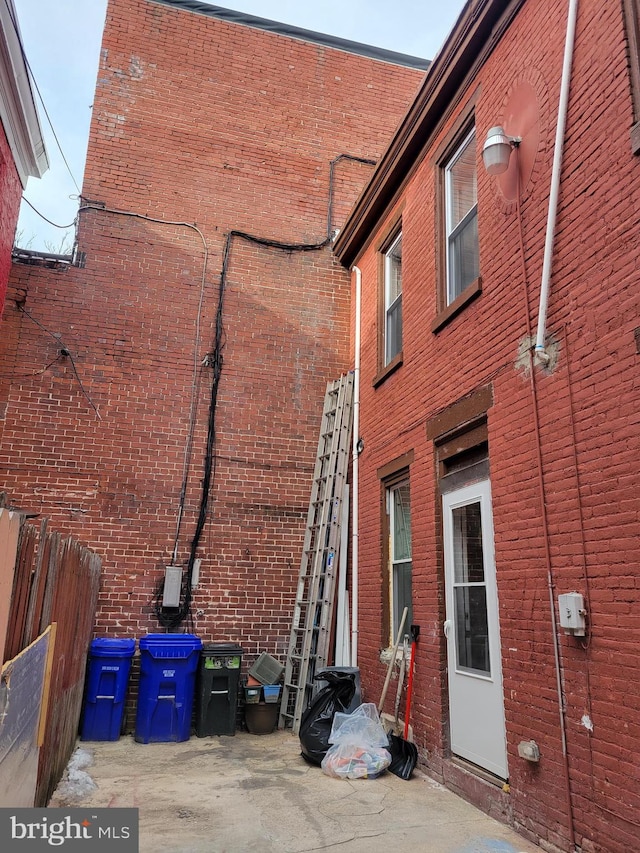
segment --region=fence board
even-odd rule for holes
[[[47,677],[50,686],[48,708],[42,716],[40,734],[42,741],[39,757],[35,806],[45,806],[62,775],[75,746],[81,712],[87,656],[93,629],[100,580],[101,558],[77,540],[48,530],[45,518],[37,528],[21,515],[16,564],[12,587],[4,660],[15,658],[37,635],[43,633],[53,622],[57,625],[56,640]]]
[[[46,571],[45,554],[48,554],[48,546],[49,540],[46,536],[48,521],[45,517],[41,522],[38,539],[39,545],[33,574],[31,582],[29,600],[22,641],[25,647],[35,639],[39,632],[40,618],[44,596],[46,581]]]
[[[92,634],[99,587],[101,562],[100,557],[71,538],[62,539],[58,538],[52,545],[50,571],[55,580],[51,590],[50,620],[57,623],[56,648],[51,677],[51,699],[45,731],[45,743],[40,755],[39,777],[36,804],[42,806],[46,805],[72,754],[77,737],[83,695],[88,648]]]
[[[62,538],[59,533],[52,532],[50,536],[45,589],[40,621],[40,631],[53,620],[51,616],[53,599],[57,581],[57,577],[59,565],[59,557],[60,545]]]
[[[37,541],[37,530],[30,524],[22,523],[20,531],[18,546],[18,557],[16,563],[7,636],[4,653],[4,660],[15,658],[23,648],[22,643],[23,627],[26,616],[35,550]]]
[[[10,614],[10,605],[16,566],[21,519],[19,514],[0,507],[0,650],[4,650],[8,633]]]

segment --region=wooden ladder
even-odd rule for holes
[[[302,714],[312,696],[314,672],[327,665],[331,651],[332,627],[344,495],[347,477],[352,426],[354,375],[350,373],[327,385],[299,576],[286,664],[279,722],[279,728],[290,727],[298,734]]]

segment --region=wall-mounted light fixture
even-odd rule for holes
[[[502,126],[494,126],[488,132],[486,140],[483,147],[482,154],[485,167],[489,175],[498,175],[504,173],[508,167],[512,149],[520,144],[521,138],[507,135]]]

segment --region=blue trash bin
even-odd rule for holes
[[[195,688],[195,680],[202,643],[201,639],[191,634],[150,634],[140,639],[140,678],[135,730],[135,740],[140,743],[161,742],[178,742],[188,740],[191,733],[191,721]]]
[[[83,717],[81,729],[81,740],[106,741],[118,740],[121,733],[125,699],[132,658],[135,650],[135,639],[97,638],[91,642]]]

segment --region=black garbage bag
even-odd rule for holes
[[[356,689],[355,673],[334,671],[325,671],[314,677],[328,683],[315,696],[306,710],[302,714],[299,733],[302,755],[308,762],[320,766],[322,761],[330,746],[329,741],[334,716],[336,712],[347,713]]]

